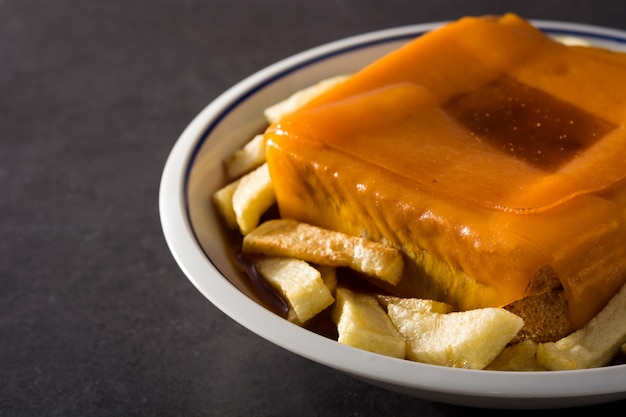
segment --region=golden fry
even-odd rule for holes
[[[556,342],[539,344],[537,352],[537,360],[543,366],[551,370],[568,370],[600,367],[608,364],[615,356],[626,341],[626,286],[624,286],[595,317],[582,328]]]
[[[395,249],[379,243],[306,224],[289,219],[268,220],[243,238],[243,252],[297,258],[317,264],[341,267],[349,267],[355,270],[395,285],[400,281],[403,271],[404,263],[401,253]]]
[[[374,297],[369,295],[355,293],[345,288],[339,287],[336,292],[336,302],[333,308],[333,318],[337,326],[339,343],[388,356],[404,359],[406,350],[406,343],[403,337],[397,331],[387,315]]]
[[[283,295],[295,313],[299,322],[304,323],[334,303],[334,298],[322,279],[319,271],[302,260],[290,258],[275,258],[264,258],[255,262],[255,267],[261,276]]]
[[[268,164],[264,164],[239,179],[239,183],[234,192],[232,200],[233,208],[238,226],[243,236],[250,233],[258,224],[261,217],[275,202],[275,198],[274,191],[267,165]]]

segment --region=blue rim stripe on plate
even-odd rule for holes
[[[603,34],[599,33],[581,32],[580,30],[559,28],[546,28],[539,28],[543,32],[552,35],[561,35],[578,36],[588,38],[595,38],[593,39],[608,41],[621,44],[626,44],[626,38],[615,35]]]

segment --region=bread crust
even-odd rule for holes
[[[558,277],[551,267],[547,266],[538,271],[529,286],[529,296],[505,306],[507,310],[521,317],[524,321],[524,326],[511,342],[513,344],[529,340],[539,343],[554,342],[566,336],[575,330],[568,319],[568,306],[564,291]]]

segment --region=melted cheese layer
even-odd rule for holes
[[[525,297],[535,273],[548,264],[559,277],[569,300],[571,321],[578,327],[594,315],[626,280],[625,205],[626,164],[621,163],[626,152],[626,61],[624,55],[592,48],[570,47],[556,43],[514,14],[497,18],[465,18],[420,37],[375,62],[266,131],[267,157],[281,215],[342,231],[386,241],[403,250],[418,266],[406,283],[409,292],[450,302],[465,309],[489,306],[501,306]],[[435,281],[442,264],[451,272],[443,284]],[[424,272],[423,259],[437,259],[436,271]]]

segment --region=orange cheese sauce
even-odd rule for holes
[[[450,271],[468,277],[454,288],[439,286],[418,270],[415,279],[407,279],[401,291],[446,301],[465,309],[489,306],[501,306],[526,296],[526,291],[536,271],[549,264],[560,277],[569,300],[571,321],[579,327],[595,314],[626,280],[626,248],[622,241],[626,227],[626,192],[622,185],[626,176],[626,135],[623,124],[626,114],[626,60],[622,54],[557,44],[514,14],[499,18],[465,18],[420,37],[374,63],[266,131],[268,161],[281,215],[326,227],[390,242],[414,259],[423,259],[424,252],[444,261]]]

